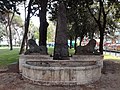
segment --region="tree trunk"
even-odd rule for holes
[[[72,47],[72,37],[70,37],[70,50]]]
[[[81,46],[82,41],[84,37],[83,33],[80,37],[80,45],[78,46]]]
[[[75,52],[76,53],[77,41],[77,34],[75,37],[75,42],[74,46]]]
[[[70,59],[68,58],[69,54],[68,49],[68,44],[67,29],[67,25],[66,10],[63,2],[60,2],[58,8],[58,18],[56,31],[55,42],[54,54],[53,59],[57,60],[55,59],[59,60]]]
[[[13,50],[12,39],[12,35],[11,26],[9,26],[9,34],[10,46],[10,50]]]
[[[102,55],[103,53],[103,46],[104,36],[106,25],[106,20],[107,14],[105,14],[104,5],[103,7],[103,2],[100,0],[100,6],[102,11],[103,17],[103,24],[99,23],[101,24],[101,28],[99,25],[100,35],[100,43],[99,50]]]
[[[46,44],[47,38],[47,31],[48,23],[46,19],[46,15],[47,9],[46,10],[47,6],[48,0],[41,0],[40,7],[41,5],[41,10],[39,10],[40,21],[39,34],[39,46],[41,46],[41,45],[46,47],[48,45]]]
[[[8,22],[9,32],[9,36],[10,46],[10,50],[13,50],[12,37],[11,24],[14,16],[14,12],[11,18],[10,17],[10,13],[8,13]]]
[[[101,28],[99,28],[100,32],[100,41],[99,48],[100,54],[103,54],[103,42],[104,36],[103,29]]]
[[[27,17],[25,21],[25,30],[23,38],[21,47],[19,55],[20,54],[22,54],[24,50],[25,44],[25,43],[27,36],[29,25],[30,19],[31,7],[33,0],[30,0],[29,3],[28,8],[28,12]]]
[[[79,46],[81,46],[82,42],[81,38],[80,41]]]

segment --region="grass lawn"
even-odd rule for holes
[[[107,59],[108,60],[109,59],[116,60],[120,60],[120,57],[110,55],[106,54],[104,56],[105,61]]]
[[[14,48],[11,52],[8,47],[3,47],[5,48],[0,47],[0,67],[5,67],[11,63],[16,62],[18,61],[19,57],[19,48]],[[120,57],[117,57],[109,55],[104,55],[104,59],[111,59],[120,60]],[[53,54],[53,48],[48,48],[48,52],[49,54]],[[69,51],[70,55],[73,54],[74,54],[74,49],[70,49]]]
[[[9,48],[0,48],[0,67],[3,67],[9,65],[11,63],[18,61],[19,55],[19,50],[20,49],[16,48],[15,49],[10,51]]]

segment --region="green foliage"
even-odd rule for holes
[[[39,32],[37,31],[35,32],[34,33],[34,37],[35,39],[39,39]]]
[[[18,39],[20,40],[16,42],[20,44],[21,40],[20,39],[20,35],[22,35],[22,31],[17,31],[21,28],[23,28],[23,21],[20,16],[15,14],[12,20],[11,19],[9,23],[8,20],[9,22],[8,18],[12,19],[10,18],[12,18],[12,13],[9,13],[10,17],[9,18],[7,14],[5,14],[1,16],[0,17],[1,17],[0,20],[1,21],[0,24],[0,39],[1,41],[4,36],[7,40],[7,37],[10,37],[8,36],[9,34],[9,30],[10,28],[7,27],[11,27],[11,28],[12,33],[11,31],[12,38],[13,40],[17,38]],[[2,20],[3,19],[5,20]]]
[[[31,38],[38,39],[39,37],[39,33],[38,26],[37,28],[31,20],[29,28],[29,38]]]
[[[55,34],[55,27],[53,23],[51,22],[49,22],[49,25],[47,31],[47,41],[49,42],[53,42],[55,37],[54,38]]]
[[[69,38],[70,38],[74,39],[75,37],[76,36],[81,38],[81,41],[84,36],[88,36],[92,38],[93,37],[93,33],[97,30],[96,28],[96,24],[94,20],[93,19],[85,6],[85,1],[83,0],[64,0],[64,4],[66,5],[67,16],[67,20],[68,34]],[[54,21],[55,20],[56,22],[57,18],[57,4],[59,3],[55,2],[54,2],[50,9],[51,9],[50,12],[50,13],[52,16],[51,15],[50,20]],[[93,2],[92,0],[88,0],[88,2],[90,5],[94,3]]]
[[[104,57],[105,60],[112,60],[110,59],[115,60],[120,60],[120,57],[113,56],[111,55],[105,54]]]
[[[22,18],[18,15],[15,15],[13,18],[12,24],[15,24],[19,27],[23,27],[23,22]]]

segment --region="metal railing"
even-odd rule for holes
[[[120,58],[120,51],[112,50],[103,50],[105,55],[106,54],[107,54],[115,56],[119,56]]]

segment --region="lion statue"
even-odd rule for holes
[[[37,53],[44,55],[48,54],[45,52],[47,52],[47,48],[44,46],[38,46],[35,41],[36,40],[30,39],[29,38],[28,43],[29,49],[25,51],[27,52],[23,53],[26,55]]]
[[[78,46],[77,45],[75,54],[79,55],[88,54],[94,54],[95,50],[96,52],[95,48],[96,44],[96,40],[95,39],[91,39],[87,45],[83,46]]]

